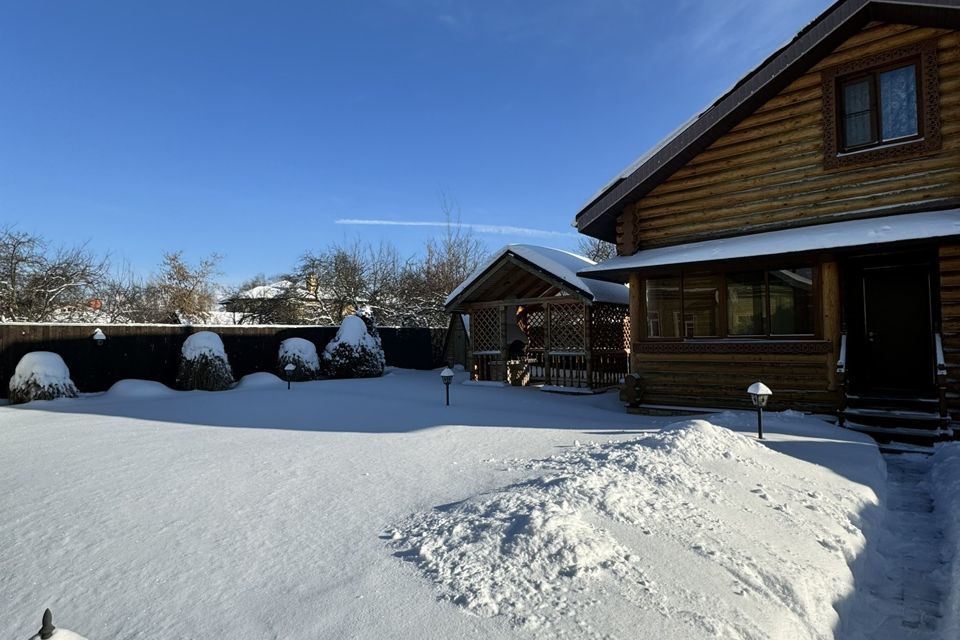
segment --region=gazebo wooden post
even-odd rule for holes
[[[500,305],[501,332],[500,339],[501,343],[500,347],[501,351],[502,369],[503,382],[510,383],[508,363],[509,355],[509,350],[507,340],[508,333],[507,314],[507,305]]]
[[[544,340],[543,351],[544,375],[545,385],[552,385],[550,361],[551,339],[551,333],[550,329],[551,323],[551,309],[552,305],[548,302],[544,302],[543,306],[544,312]]]
[[[474,354],[475,350],[475,333],[472,329],[473,323],[472,307],[468,307],[466,311],[467,314],[470,318],[470,323],[471,329],[468,333],[467,339],[468,355],[467,363],[468,371],[469,380],[479,380],[479,373],[478,366],[476,362]]]
[[[585,371],[587,387],[592,389],[594,387],[593,380],[593,370],[591,340],[591,307],[585,303],[582,306],[584,317],[584,330],[583,341],[585,364]]]

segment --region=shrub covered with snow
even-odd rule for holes
[[[58,354],[50,352],[32,352],[23,356],[17,365],[14,374],[9,383],[9,399],[11,404],[23,403],[35,400],[48,400],[63,397],[76,397],[78,393],[77,389],[70,377],[69,369]]]
[[[353,315],[344,318],[335,338],[328,343],[323,354],[325,371],[332,377],[339,378],[374,377],[383,375],[385,364],[384,354],[380,341],[369,334],[365,322],[357,316]]]
[[[285,365],[292,364],[296,367],[289,378],[294,381],[301,381],[318,379],[320,372],[320,362],[316,346],[310,341],[302,338],[294,337],[283,340],[280,345],[277,368],[279,375],[286,380]]]
[[[177,378],[177,387],[186,390],[199,390],[216,391],[228,389],[233,385],[234,379],[222,341],[216,333],[204,331],[190,335],[182,346],[180,363]]]

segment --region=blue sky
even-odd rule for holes
[[[347,221],[441,222],[441,194],[459,203],[462,222],[473,224],[490,250],[517,240],[571,248],[577,243],[570,224],[580,205],[617,172],[719,94],[830,4],[829,0],[529,1],[386,0],[382,2],[112,1],[0,0],[0,220],[65,244],[85,241],[146,273],[158,263],[162,251],[183,250],[189,259],[220,252],[225,281],[235,282],[259,272],[274,273],[290,268],[304,251],[355,238],[394,241],[405,255],[417,252],[433,226],[343,223]]]

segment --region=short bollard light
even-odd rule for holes
[[[293,363],[289,363],[284,366],[285,375],[287,382],[288,390],[292,389],[291,388],[291,378],[294,371],[296,367]]]
[[[758,424],[758,438],[763,440],[763,409],[766,405],[768,400],[773,393],[769,387],[758,381],[749,386],[747,390],[755,407],[757,408]]]
[[[97,347],[99,347],[103,345],[107,338],[106,336],[100,328],[96,328],[91,337],[94,341]]]
[[[447,367],[442,370],[440,374],[442,381],[445,386],[446,396],[446,406],[450,405],[449,398],[450,400],[449,391],[450,385],[454,377],[454,371]]]

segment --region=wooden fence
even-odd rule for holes
[[[73,380],[81,392],[104,391],[118,380],[131,378],[155,380],[170,386],[174,385],[181,347],[187,336],[198,331],[214,331],[221,337],[236,378],[258,371],[274,371],[280,342],[285,338],[296,337],[308,339],[321,351],[337,331],[336,327],[314,326],[266,326],[232,325],[218,326],[146,325],[40,324],[0,323],[0,398],[7,398],[9,380],[21,357],[30,351],[51,351],[61,355],[69,368]],[[379,331],[388,365],[416,369],[431,369],[443,364],[443,343],[446,329],[380,327]],[[98,326],[108,338],[99,347],[91,337]]]

